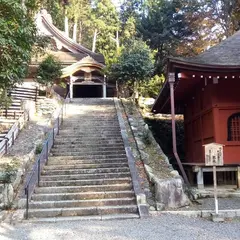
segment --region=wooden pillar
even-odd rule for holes
[[[197,185],[198,189],[204,189],[204,181],[203,174],[203,170],[200,166],[198,169],[197,176]]]
[[[103,98],[106,98],[107,96],[106,82],[106,77],[104,74],[104,81],[102,86],[103,88]]]
[[[74,77],[70,76],[70,83],[69,87],[70,95],[70,100],[73,99],[73,78]]]
[[[240,166],[238,166],[237,169],[237,186],[240,190]]]

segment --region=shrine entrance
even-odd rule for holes
[[[103,96],[103,92],[102,85],[74,85],[73,88],[73,98],[102,98]]]

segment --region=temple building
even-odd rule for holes
[[[50,37],[52,41],[51,48],[47,50],[47,53],[55,56],[61,63],[63,68],[61,77],[67,84],[67,88],[70,93],[70,98],[93,97],[106,97],[114,95],[114,86],[107,84],[106,79],[103,73],[103,69],[105,65],[104,55],[95,53],[79,44],[78,44],[53,25],[51,16],[47,12],[46,10],[40,10],[42,11],[36,15],[36,23],[39,35]],[[36,77],[36,73],[39,63],[43,60],[44,56],[33,59],[30,68],[30,74],[24,82],[33,82]]]
[[[218,151],[217,159],[223,157],[223,165],[217,168],[219,183],[228,184],[237,184],[240,188],[240,31],[232,36],[201,54],[197,56],[189,58],[169,58],[168,65],[168,77],[152,109],[153,113],[172,113],[174,128],[175,114],[184,114],[185,144],[185,158],[180,160],[182,165],[187,174],[188,178],[191,183],[197,182],[199,188],[203,187],[205,182],[205,177],[211,176],[212,169],[206,165],[206,157],[205,146],[212,143],[223,148],[223,152]],[[175,140],[173,135],[173,147]]]

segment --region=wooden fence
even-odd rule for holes
[[[25,124],[29,119],[29,111],[24,111],[22,115],[19,118],[13,125],[5,136],[3,140],[0,143],[0,157],[4,156],[3,155],[8,153],[8,149],[13,145],[14,145],[15,140],[17,137],[20,131],[24,126]]]

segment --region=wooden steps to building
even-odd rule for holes
[[[47,164],[42,170],[39,187],[36,188],[29,204],[29,217],[37,221],[60,221],[66,219],[109,219],[118,218],[122,219],[139,217],[137,204],[125,150],[115,109],[114,101],[94,100],[88,102],[84,101],[84,105],[80,103],[74,103],[69,106],[68,114],[61,127],[59,134],[56,138]],[[101,110],[97,109],[101,106]]]

